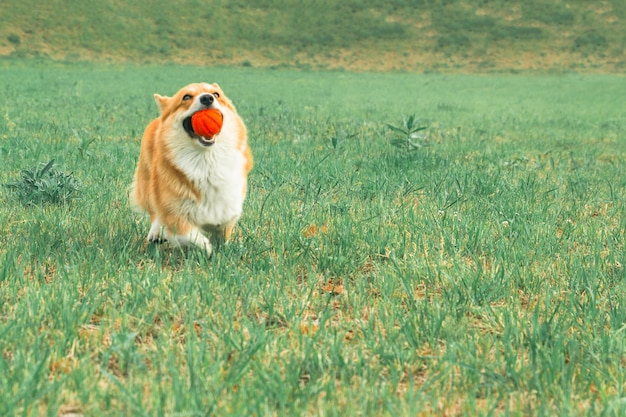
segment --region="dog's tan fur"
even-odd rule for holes
[[[149,213],[152,225],[147,240],[152,241],[165,239],[176,245],[192,244],[205,248],[210,255],[212,246],[208,235],[214,234],[221,240],[229,240],[234,226],[241,214],[247,187],[247,176],[253,165],[252,156],[247,143],[247,131],[234,106],[217,84],[189,84],[172,97],[154,96],[160,111],[160,116],[148,125],[143,136],[138,164],[136,170],[131,199],[135,206]],[[194,113],[206,107],[215,107],[223,113],[223,125],[221,131],[212,138],[202,138],[189,133],[183,126],[183,121]],[[213,102],[208,106],[199,100],[208,94],[213,95]]]

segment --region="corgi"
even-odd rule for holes
[[[138,211],[147,212],[150,216],[151,226],[146,239],[150,242],[168,241],[175,246],[194,245],[204,249],[210,257],[212,250],[212,241],[226,242],[230,239],[234,225],[240,218],[247,189],[247,177],[253,165],[252,155],[247,142],[247,130],[235,107],[217,84],[195,83],[182,88],[172,97],[153,95],[161,115],[147,126],[142,138],[139,156],[131,192],[131,205]],[[194,132],[190,118],[194,113],[209,108],[217,109],[223,114],[222,130],[211,138],[201,136]]]

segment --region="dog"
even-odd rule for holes
[[[212,241],[228,242],[231,237],[233,228],[241,215],[247,188],[247,177],[254,164],[247,138],[247,129],[231,101],[224,93],[218,84],[197,83],[184,86],[172,98],[155,94],[154,98],[161,114],[147,126],[142,138],[139,157],[131,190],[131,205],[138,211],[148,212],[152,224],[146,239],[150,242],[168,241],[175,246],[193,245],[204,249],[210,257],[212,253]],[[218,109],[223,117],[221,130],[214,137],[204,137],[194,132],[191,120],[192,114],[208,108]]]

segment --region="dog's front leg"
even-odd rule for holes
[[[146,240],[151,243],[161,243],[165,241],[163,227],[158,219],[159,218],[154,218],[151,223],[151,227],[147,236]]]
[[[174,246],[185,246],[194,245],[201,248],[205,250],[208,256],[211,256],[212,252],[212,245],[209,238],[204,235],[198,228],[192,227],[185,234],[181,234],[173,233],[166,231],[166,239]]]

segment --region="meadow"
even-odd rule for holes
[[[384,74],[187,66],[62,64],[45,61],[6,59],[0,62],[0,409],[2,416],[205,416],[212,415],[409,416],[622,416],[626,411],[626,249],[626,78],[612,75],[508,75]],[[220,247],[209,260],[200,250],[179,250],[145,243],[149,220],[130,211],[127,198],[144,126],[157,114],[152,93],[171,95],[183,85],[195,81],[219,82],[247,123],[255,161],[243,214],[230,244]],[[58,189],[51,172],[72,179],[67,201],[56,203],[47,195],[31,201],[20,193],[24,171],[40,175],[39,188]],[[404,120],[413,114],[425,128],[412,151],[392,145]]]
[[[147,1],[101,0],[96,3],[77,0],[5,0],[0,4],[0,56],[48,58],[75,61],[172,63],[267,67],[284,66],[297,68],[367,70],[379,72],[392,71],[490,72],[513,71],[595,72],[623,74],[626,64],[626,37],[624,31],[626,4],[623,0],[605,0],[598,2],[583,0],[495,0],[483,1],[459,0],[432,1],[416,0],[322,0],[304,3],[300,0],[211,0]]]

